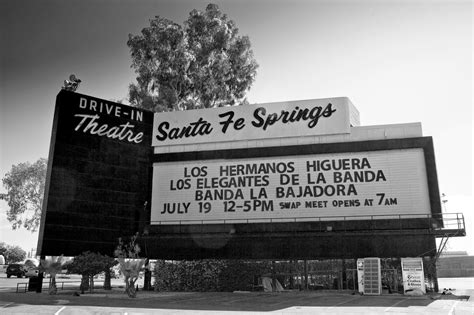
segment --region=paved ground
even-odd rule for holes
[[[324,291],[271,293],[258,292],[246,293],[217,293],[155,292],[139,291],[136,299],[130,299],[123,293],[123,289],[117,287],[110,291],[98,290],[93,294],[86,294],[79,296],[73,296],[73,288],[61,290],[54,296],[49,295],[45,292],[39,294],[34,292],[20,293],[14,293],[16,287],[0,291],[0,314],[155,314],[243,314],[260,313],[289,314],[447,314],[474,314],[474,297],[470,298],[469,294],[474,295],[474,288],[470,286],[474,278],[447,281],[448,287],[454,288],[454,284],[459,284],[453,295],[436,295],[416,297],[409,297],[398,294],[390,294],[379,296],[363,296],[350,292],[336,291],[322,292]]]

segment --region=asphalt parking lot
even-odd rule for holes
[[[261,313],[284,314],[445,314],[474,314],[474,300],[466,293],[473,294],[473,290],[465,290],[457,289],[455,294],[449,295],[434,294],[417,297],[406,296],[399,294],[386,294],[379,296],[364,296],[347,291],[292,291],[279,293],[249,292],[222,293],[170,292],[139,291],[136,299],[129,299],[123,292],[123,288],[114,287],[113,291],[105,291],[99,288],[93,294],[73,295],[77,291],[72,288],[60,289],[57,295],[49,295],[46,288],[42,293],[30,292],[16,293],[14,287],[0,291],[0,314],[145,314],[243,314]],[[472,280],[467,285],[468,289]]]
[[[32,292],[22,293],[4,292],[0,293],[0,313],[5,314],[121,314],[202,314],[247,313],[306,314],[378,314],[382,313],[401,314],[474,314],[474,302],[455,296],[437,296],[408,297],[401,295],[363,296],[355,294],[340,292],[294,292],[272,293],[255,292],[249,293],[229,293],[139,292],[137,299],[130,299],[119,289],[109,293],[98,291],[93,294],[86,294],[79,296],[73,296],[73,292],[65,290],[56,295],[49,295],[45,292],[40,294]]]

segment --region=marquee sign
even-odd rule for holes
[[[211,142],[264,139],[298,136],[349,133],[350,129],[350,111],[353,106],[346,97],[336,98],[261,104],[188,111],[159,113],[155,114],[152,143],[153,146],[192,144]]]
[[[433,235],[414,235],[409,245],[402,241],[406,235],[377,238],[364,232],[358,237],[338,234],[338,223],[352,225],[363,231],[374,216],[386,216],[377,223],[390,227],[400,215],[404,215],[404,228],[417,229],[425,225],[425,216],[441,212],[432,139],[417,133],[406,133],[402,125],[396,133],[407,137],[395,138],[380,132],[380,128],[350,128],[358,125],[358,113],[347,98],[337,98],[241,106],[168,113],[156,113],[94,97],[62,90],[56,100],[38,245],[38,254],[74,256],[88,250],[112,256],[118,238],[138,233],[149,258],[177,259],[228,258],[272,259],[277,258],[313,259],[323,257],[369,257],[380,254],[401,257],[436,249]],[[297,141],[300,136],[310,140],[313,135],[322,136],[312,141]],[[334,228],[333,233],[325,233],[324,225]],[[215,151],[212,143],[225,142]],[[244,141],[257,140],[251,145]],[[232,141],[243,141],[234,146]]]
[[[254,220],[296,219],[303,221],[323,217],[329,217],[387,215],[430,214],[431,212],[423,150],[419,148],[411,149],[307,155],[284,157],[235,159],[231,160],[206,160],[158,163],[154,164],[151,224],[200,224],[204,221],[211,223],[220,223],[224,221]]]

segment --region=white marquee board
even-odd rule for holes
[[[260,158],[253,158],[226,160],[205,160],[155,163],[153,170],[153,184],[151,224],[176,224],[180,222],[188,224],[215,223],[222,223],[222,220],[252,222],[273,220],[310,221],[316,218],[334,216],[339,217],[331,219],[358,219],[350,216],[363,216],[431,214],[424,154],[421,148],[393,150]]]

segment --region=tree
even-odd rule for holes
[[[26,257],[26,251],[24,251],[21,247],[17,246],[8,245],[4,242],[0,242],[0,254],[1,256],[2,254],[5,259],[5,263],[8,264],[19,262],[25,259]]]
[[[74,257],[73,261],[67,265],[68,273],[81,274],[82,278],[80,287],[82,293],[89,288],[92,293],[94,286],[94,276],[100,273],[108,270],[115,265],[115,259],[106,255],[102,255],[98,253],[94,253],[89,251],[87,251],[75,257]]]
[[[247,36],[238,36],[238,29],[233,21],[220,11],[219,7],[214,4],[209,4],[204,11],[192,10],[182,26],[168,19],[157,16],[150,21],[150,26],[143,29],[140,35],[130,35],[127,44],[131,50],[132,66],[138,75],[136,84],[131,84],[129,88],[129,100],[131,104],[157,112],[198,108],[205,108],[246,103],[245,96],[256,76],[257,63],[253,57],[250,40]]]
[[[11,169],[2,180],[3,184],[7,191],[7,194],[0,194],[0,198],[6,201],[10,207],[7,211],[7,218],[12,224],[12,228],[16,229],[22,226],[28,230],[35,232],[39,226],[41,214],[44,192],[47,163],[47,159],[41,158],[34,163],[26,162],[13,165]]]

